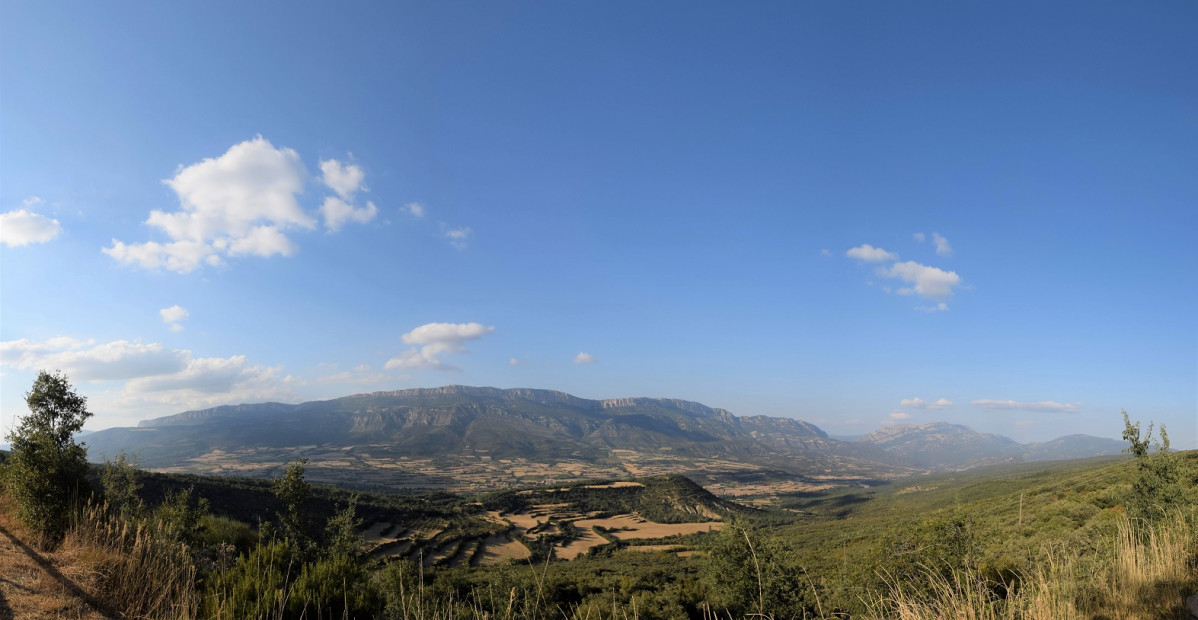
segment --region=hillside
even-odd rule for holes
[[[1066,458],[1118,452],[1122,444],[1094,438],[1063,438],[1052,443],[1024,446],[1009,439],[947,424],[889,427],[852,442],[837,441],[813,424],[793,418],[743,416],[690,401],[654,398],[585,399],[551,390],[448,386],[440,388],[379,392],[298,404],[266,403],[216,407],[143,421],[135,428],[109,429],[87,436],[90,457],[98,462],[123,450],[136,454],[142,466],[162,471],[273,477],[289,462],[309,457],[313,480],[364,488],[477,490],[568,481],[679,473],[702,479],[704,484],[720,492],[742,481],[746,472],[770,472],[768,482],[821,485],[831,480],[890,478],[931,469],[957,469],[1037,458]]]

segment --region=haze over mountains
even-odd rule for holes
[[[268,475],[289,459],[311,458],[315,467],[370,470],[377,485],[393,474],[421,475],[423,484],[438,486],[444,476],[461,481],[511,468],[538,465],[517,481],[674,472],[723,471],[758,467],[796,475],[883,477],[936,469],[960,469],[1002,463],[1118,454],[1124,445],[1116,440],[1074,435],[1029,445],[944,422],[886,427],[851,442],[837,441],[813,424],[798,419],[740,415],[689,401],[659,398],[586,399],[550,390],[449,386],[354,395],[298,404],[266,403],[216,407],[143,421],[135,428],[117,428],[96,432],[87,438],[93,460],[126,450],[136,455],[143,466],[170,470]]]

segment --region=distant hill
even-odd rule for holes
[[[897,425],[880,429],[857,439],[858,443],[870,444],[911,465],[933,469],[967,469],[994,464],[1034,461],[1060,460],[1117,454],[1125,447],[1125,442],[1082,435],[1071,435],[1040,443],[1020,444],[1007,437],[978,432],[964,426],[940,422],[921,425]]]
[[[299,404],[267,403],[216,407],[143,421],[135,428],[110,429],[87,436],[90,458],[98,461],[124,450],[136,454],[142,466],[167,471],[275,476],[288,461],[310,457],[314,479],[363,487],[480,489],[584,479],[680,473],[743,473],[746,466],[766,468],[784,478],[891,477],[928,469],[956,469],[1001,462],[1118,453],[1118,442],[1078,436],[1024,446],[1010,439],[948,424],[888,427],[849,443],[832,439],[819,427],[799,419],[740,415],[690,401],[654,398],[585,399],[551,390],[450,386],[439,388],[378,392]]]

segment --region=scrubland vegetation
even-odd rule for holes
[[[495,534],[468,517],[481,511],[521,511],[544,490],[463,498],[360,497],[307,484],[304,462],[295,463],[272,484],[142,473],[122,454],[89,476],[51,480],[70,494],[50,494],[32,467],[78,456],[72,442],[53,442],[83,408],[56,410],[51,402],[43,416],[21,426],[3,468],[0,508],[8,537],[30,539],[26,552],[68,574],[86,605],[107,615],[132,618],[836,618],[1046,619],[1051,618],[1184,618],[1184,596],[1198,591],[1198,452],[1173,453],[1163,428],[1158,441],[1127,419],[1125,436],[1133,457],[1023,466],[974,473],[927,476],[896,484],[783,496],[768,510],[721,507],[678,478],[630,486],[579,485],[552,491],[556,500],[595,514],[654,513],[662,522],[684,520],[693,501],[717,507],[725,520],[721,530],[642,541],[657,551],[637,552],[603,528],[592,529],[607,541],[568,563],[554,552],[582,534],[572,521],[557,523],[549,535],[522,541],[533,551],[529,558],[488,567],[449,566],[421,556],[373,557],[364,549],[362,516],[389,500],[403,506],[402,518],[418,519],[426,512],[456,519],[476,537]],[[706,514],[691,514],[695,522],[713,518]]]

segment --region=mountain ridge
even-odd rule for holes
[[[296,404],[274,402],[219,406],[144,420],[135,427],[103,430],[88,437],[95,456],[114,455],[121,449],[137,453],[144,466],[172,471],[273,473],[284,461],[310,457],[318,468],[366,471],[382,485],[395,470],[435,485],[435,480],[472,478],[475,484],[497,484],[516,463],[532,463],[520,481],[600,477],[760,467],[800,476],[877,478],[941,469],[964,469],[991,464],[1116,453],[1114,440],[1079,436],[1029,444],[947,423],[885,427],[851,442],[834,440],[820,427],[801,419],[758,415],[738,416],[727,410],[681,399],[636,397],[587,399],[550,389],[449,386],[371,392]]]

